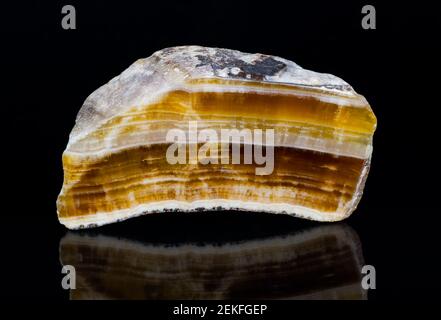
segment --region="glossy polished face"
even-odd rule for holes
[[[150,147],[141,147],[111,155],[87,170],[85,174],[81,173],[80,182],[70,189],[70,194],[59,200],[63,205],[62,210],[65,216],[83,215],[129,208],[136,203],[145,203],[171,200],[186,201],[194,201],[202,199],[227,199],[268,203],[282,203],[295,204],[331,212],[337,210],[340,202],[348,202],[354,195],[358,180],[366,161],[362,159],[346,157],[306,150],[282,147],[275,147],[274,171],[269,175],[256,176],[254,166],[243,164],[169,164],[164,160],[168,145],[154,145]],[[108,197],[112,197],[112,202],[108,202]],[[78,174],[79,170],[71,174]]]
[[[155,59],[136,62],[116,80],[112,81],[92,95],[92,102],[86,101],[63,156],[64,184],[57,202],[58,214],[61,222],[70,228],[88,227],[110,223],[142,214],[166,210],[188,211],[218,208],[284,213],[321,221],[334,221],[343,219],[351,214],[360,199],[369,168],[372,149],[372,138],[376,125],[376,118],[364,97],[355,93],[342,79],[305,70],[285,60],[284,76],[270,75],[248,79],[220,71],[219,63],[228,64],[227,69],[233,71],[230,61],[237,61],[239,53],[221,49],[207,49],[209,59],[201,58],[202,49],[181,47],[153,55]],[[267,67],[260,56],[251,55],[263,65],[258,74]],[[128,101],[145,101],[139,105],[130,105]],[[301,85],[282,81],[300,81]],[[203,71],[212,76],[201,77]],[[177,60],[170,64],[170,55]],[[178,71],[169,68],[176,64]],[[183,51],[183,57],[175,54]],[[156,72],[162,68],[165,74]]]

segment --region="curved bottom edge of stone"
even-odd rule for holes
[[[73,230],[78,229],[91,228],[118,222],[132,218],[153,213],[170,212],[190,212],[227,210],[240,211],[258,212],[278,214],[285,214],[300,218],[317,221],[326,222],[331,222],[340,221],[350,216],[353,210],[342,212],[324,212],[301,206],[282,203],[266,204],[255,202],[247,202],[217,199],[215,200],[200,200],[191,202],[177,201],[163,201],[154,203],[144,204],[132,208],[110,212],[104,212],[81,216],[71,217],[59,217],[60,223]]]

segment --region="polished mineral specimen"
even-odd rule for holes
[[[366,292],[361,285],[362,275],[360,271],[364,263],[361,245],[356,232],[346,225],[322,225],[312,229],[270,237],[244,240],[232,243],[179,243],[175,245],[142,242],[137,239],[129,239],[112,236],[79,234],[70,232],[60,242],[60,259],[62,264],[76,266],[76,289],[70,291],[70,299],[113,299],[306,299],[318,300],[325,299],[366,299]]]
[[[64,183],[57,201],[57,210],[60,222],[72,229],[102,225],[153,212],[231,209],[290,214],[299,217],[321,221],[337,221],[350,216],[360,200],[370,165],[373,135],[376,127],[376,119],[367,101],[340,78],[304,69],[292,62],[279,57],[260,54],[250,54],[232,50],[194,46],[182,46],[160,50],[148,58],[138,60],[122,73],[90,95],[79,112],[66,149],[63,154]],[[223,130],[235,130],[244,134],[237,139],[223,138]],[[170,133],[183,133],[185,141],[169,139]],[[180,156],[170,160],[169,155],[175,152]],[[247,159],[246,150],[254,151]],[[247,137],[244,130],[255,133]],[[192,130],[205,130],[204,135]],[[239,159],[233,160],[239,149]]]

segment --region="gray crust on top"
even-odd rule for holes
[[[206,78],[219,78],[291,84],[319,88],[325,90],[336,91],[344,95],[352,96],[357,95],[350,85],[341,79],[330,74],[319,73],[304,69],[294,62],[275,56],[260,54],[251,54],[229,49],[203,47],[199,46],[180,46],[159,50],[147,58],[138,60],[130,66],[126,70],[92,93],[85,101],[77,116],[75,125],[70,135],[69,145],[77,141],[99,126],[99,125],[127,108],[140,106],[153,101],[169,90],[185,86],[185,79]]]

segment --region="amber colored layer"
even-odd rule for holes
[[[60,218],[86,215],[130,208],[139,204],[169,200],[188,201],[207,199],[224,199],[250,201],[265,203],[284,203],[311,208],[326,212],[336,211],[338,207],[352,199],[364,165],[365,160],[290,148],[276,147],[274,154],[274,172],[267,176],[255,176],[256,165],[234,164],[201,164],[171,165],[166,162],[165,155],[168,146],[163,144],[124,150],[92,162],[83,161],[77,162],[74,156],[64,154],[63,161],[65,172],[65,192],[58,198],[58,209]]]
[[[357,106],[340,105],[322,101],[312,96],[307,96],[291,94],[247,92],[193,92],[181,90],[176,90],[168,93],[157,102],[139,107],[134,107],[131,111],[114,117],[86,137],[89,143],[94,140],[101,146],[92,149],[98,150],[103,148],[103,139],[115,130],[119,130],[118,135],[123,140],[128,135],[145,131],[146,127],[150,130],[157,128],[173,128],[177,121],[197,120],[203,123],[209,121],[226,121],[218,126],[231,128],[231,122],[236,123],[245,122],[247,128],[252,129],[256,127],[263,129],[273,127],[277,132],[284,124],[290,133],[296,135],[300,134],[307,128],[312,129],[307,133],[312,137],[326,139],[332,139],[338,136],[344,143],[353,142],[364,144],[369,143],[376,125],[376,119],[369,105]],[[76,147],[72,146],[74,152]]]
[[[338,105],[321,101],[315,98],[308,96],[287,95],[250,92],[241,93],[227,92],[196,92],[191,95],[193,109],[199,114],[218,115],[233,115],[237,117],[253,118],[269,120],[276,120],[282,122],[292,121],[329,127],[348,130],[361,133],[371,133],[375,125],[375,119],[369,109],[364,108]]]

